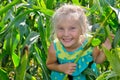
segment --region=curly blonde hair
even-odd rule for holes
[[[62,20],[67,17],[78,18],[81,30],[83,35],[86,34],[86,33],[88,30],[87,26],[88,28],[87,23],[87,18],[85,14],[83,9],[79,6],[68,4],[64,4],[66,5],[63,5],[59,8],[58,8],[52,17],[52,27],[53,31],[51,32],[53,32],[52,37],[53,35],[54,34],[56,29],[56,25],[59,21],[62,17],[63,19]]]

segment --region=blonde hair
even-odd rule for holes
[[[65,16],[70,16],[68,17],[73,16],[74,18],[78,18],[80,23],[79,22],[81,30],[83,35],[86,34],[87,30],[88,32],[87,23],[87,19],[85,14],[82,8],[79,6],[67,4],[66,4],[64,5],[63,5],[59,8],[57,9],[52,18],[52,27],[53,31],[51,32],[53,32],[52,37],[55,32],[56,26],[56,25],[59,19],[61,18],[65,18]]]

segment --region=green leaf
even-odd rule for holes
[[[93,80],[97,78],[97,77],[96,73],[90,68],[88,68],[84,70],[83,73],[84,74],[86,75],[87,80]]]
[[[48,9],[52,9],[53,7],[54,0],[47,0],[46,3],[46,5]]]
[[[19,56],[18,56],[14,53],[12,53],[12,59],[15,67],[18,67],[19,65],[20,60]]]
[[[42,45],[45,51],[45,54],[47,54],[47,47],[46,38],[45,27],[43,26],[42,17],[40,16],[38,20],[38,29],[40,33]]]
[[[26,68],[27,68],[28,54],[28,46],[25,46],[25,47],[22,54],[23,54],[21,58],[20,64],[16,69],[16,78],[15,76],[16,79],[14,80],[19,80],[17,79],[21,80],[25,80]]]
[[[104,72],[99,76],[98,76],[96,80],[106,80],[106,77],[112,72],[110,71],[106,71]]]
[[[0,15],[1,15],[7,11],[13,6],[19,2],[21,1],[19,0],[15,0],[13,1],[6,6],[1,9],[0,10]]]
[[[112,6],[114,6],[115,5],[117,0],[104,0],[107,2]]]
[[[103,10],[101,5],[99,1],[100,0],[94,0],[94,3],[98,9],[101,13],[102,14],[103,14]]]
[[[12,38],[12,42],[13,44],[12,46],[13,48],[12,47],[13,51],[15,50],[20,40],[20,34],[16,31],[14,30]]]
[[[23,44],[23,48],[25,45],[29,45],[27,46],[31,47],[31,45],[35,43],[36,42],[37,42],[38,37],[39,39],[39,33],[32,31],[30,33]],[[23,49],[22,48],[22,50],[23,50]]]
[[[93,45],[91,46],[96,46],[100,45],[101,41],[100,39],[96,38],[93,39],[91,44]]]
[[[40,0],[40,3],[41,7],[46,8],[46,6],[44,0]],[[39,4],[39,0],[37,0],[38,2]],[[52,1],[53,0],[49,0],[51,1]],[[52,3],[53,2],[51,2],[51,3]],[[50,4],[50,3],[49,2],[49,4]]]
[[[0,80],[9,80],[9,78],[7,74],[7,72],[0,68]]]
[[[79,0],[72,0],[73,4],[80,5]]]
[[[27,73],[26,74],[26,80],[35,80],[37,79],[33,76]]]
[[[113,44],[113,48],[117,47],[117,46],[120,41],[120,26],[117,27],[119,27],[116,32],[113,42],[112,46]]]
[[[3,47],[3,49],[5,49],[7,54],[12,54],[11,46],[13,45],[11,45],[12,43],[11,33],[7,35],[6,35]]]
[[[38,63],[41,66],[41,69],[42,69],[42,73],[45,79],[45,80],[50,80],[50,77],[49,77],[49,70],[47,69],[47,67],[45,63],[47,62],[45,60],[46,57],[45,56],[43,57],[43,54],[41,53],[41,50],[37,46],[35,46],[35,50],[37,51],[32,54],[34,55]],[[43,57],[43,58],[42,57]],[[43,59],[44,58],[44,59]]]
[[[111,73],[107,76],[106,77],[107,80],[119,80],[120,78],[120,77],[117,77],[119,76],[115,73],[117,72],[111,71]]]
[[[33,5],[33,9],[38,9],[39,10],[46,15],[51,17],[53,15],[54,11],[49,9],[47,9]]]
[[[102,45],[102,49],[105,54],[107,58],[110,63],[110,65],[111,65],[113,70],[120,76],[120,66],[119,68],[120,64],[120,59],[118,54],[120,54],[117,50],[118,49],[114,49],[111,51],[106,48]]]
[[[120,22],[120,9],[112,7],[113,6],[110,6],[113,11],[115,11],[115,14],[116,12],[118,19],[119,24]]]
[[[11,28],[15,27],[12,25],[19,23],[17,22],[21,20],[21,18],[23,18],[28,14],[31,12],[34,12],[36,10],[28,10],[26,11],[25,11],[19,15],[15,17],[15,19],[11,22],[9,24],[6,28],[6,29],[1,32],[0,33],[0,40],[2,36],[3,37],[5,36],[10,32],[11,34],[10,30],[11,32]]]

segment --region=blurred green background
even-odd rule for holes
[[[0,0],[0,80],[50,80],[50,71],[47,69],[46,64],[47,50],[49,46],[51,41],[50,37],[51,33],[51,23],[50,21],[52,16],[57,8],[66,3],[78,5],[84,8],[87,18],[88,16],[89,26],[93,26],[92,31],[90,34],[94,37],[89,41],[88,45],[91,46],[98,46],[104,51],[107,58],[105,62],[102,64],[97,64],[97,66],[100,72],[100,75],[95,79],[98,80],[120,80],[120,0]],[[103,46],[101,45],[105,40],[107,36],[111,40],[112,49],[108,50]],[[110,35],[111,33],[115,35],[114,40]]]

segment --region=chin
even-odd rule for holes
[[[63,43],[64,47],[68,48],[73,46],[70,44],[64,44]]]

